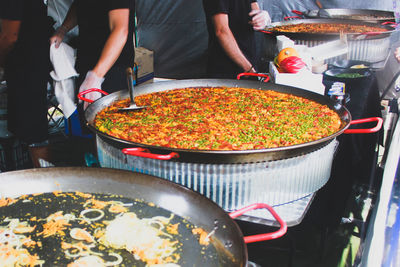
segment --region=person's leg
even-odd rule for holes
[[[51,146],[48,141],[47,139],[46,141],[39,143],[35,143],[31,144],[28,146],[29,152],[34,169],[35,168],[53,166],[52,162],[53,156],[51,148]]]
[[[48,68],[43,67],[40,71],[40,66],[36,66],[36,71],[31,70],[28,63],[23,66],[19,66],[15,63],[16,69],[11,66],[6,70],[8,105],[8,130],[12,133],[22,142],[28,145],[33,167],[41,167],[39,160],[40,158],[48,162],[51,162],[51,153],[48,141],[47,99]]]

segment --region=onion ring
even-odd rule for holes
[[[82,216],[85,220],[90,221],[96,221],[102,218],[103,216],[104,218],[104,212],[102,210],[98,209],[87,209],[83,210],[80,214],[80,216]],[[90,218],[86,216],[85,215],[90,212],[96,212],[100,213],[100,215],[96,217],[92,218]]]
[[[106,266],[111,266],[120,265],[118,264],[122,263],[123,259],[122,256],[118,255],[120,254],[114,253],[109,253],[109,256],[114,256],[112,257],[118,258],[116,260],[111,262],[111,261],[106,262],[105,265]]]

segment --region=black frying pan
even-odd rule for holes
[[[122,149],[127,147],[138,146],[151,149],[154,154],[176,153],[180,154],[179,158],[174,158],[173,160],[188,162],[216,162],[233,163],[254,162],[280,159],[292,157],[313,151],[327,144],[349,127],[351,119],[351,115],[345,107],[337,107],[333,101],[322,95],[309,91],[293,87],[276,84],[246,80],[210,79],[195,79],[193,80],[181,80],[162,82],[140,85],[136,88],[137,94],[143,94],[189,87],[216,87],[221,86],[251,88],[266,90],[272,90],[284,93],[287,93],[313,100],[321,104],[327,105],[338,113],[343,122],[343,127],[336,133],[330,136],[311,142],[291,146],[265,149],[234,151],[211,151],[188,149],[176,149],[172,148],[139,144],[111,136],[101,132],[95,128],[95,115],[106,107],[119,100],[128,98],[128,91],[120,91],[105,96],[99,99],[88,107],[85,111],[85,116],[89,129],[108,142],[113,146]],[[97,89],[90,89],[80,94],[84,94]],[[85,101],[85,98],[80,98]]]
[[[141,85],[137,87],[138,94],[144,94],[182,88],[195,87],[222,87],[220,86],[251,88],[263,90],[273,90],[278,92],[287,93],[306,98],[327,106],[336,111],[342,120],[342,126],[340,130],[329,136],[311,142],[290,146],[264,149],[227,151],[223,150],[210,150],[178,149],[166,147],[145,145],[132,142],[108,135],[96,129],[94,125],[96,114],[116,101],[129,98],[128,91],[119,91],[108,95],[106,92],[93,88],[79,94],[78,96],[81,100],[88,101],[83,96],[87,93],[93,91],[99,91],[106,95],[89,106],[85,111],[85,116],[89,129],[96,133],[97,136],[105,140],[114,147],[122,149],[129,147],[129,152],[125,150],[124,154],[166,160],[173,160],[185,162],[238,163],[258,162],[265,161],[283,159],[300,155],[313,151],[326,145],[339,135],[343,133],[354,133],[352,129],[347,129],[351,124],[364,123],[367,121],[351,121],[351,116],[348,110],[343,106],[339,105],[327,97],[313,92],[293,87],[269,83],[253,81],[220,79],[196,79],[194,80],[179,80]],[[369,133],[374,132],[367,129],[364,131],[360,129],[360,133]],[[381,123],[380,121],[377,128],[380,128]],[[149,154],[147,150],[152,150]]]
[[[179,223],[183,225],[179,230],[183,244],[179,264],[183,266],[247,266],[247,251],[245,243],[261,241],[279,237],[286,232],[286,226],[283,222],[280,230],[273,233],[247,237],[243,237],[241,231],[232,218],[236,217],[253,207],[229,215],[213,202],[201,195],[184,187],[162,179],[142,174],[119,170],[94,168],[45,168],[8,172],[0,174],[0,197],[17,197],[22,195],[56,191],[69,192],[81,191],[91,193],[120,195],[123,202],[128,198],[135,204],[130,209],[142,217],[163,216],[169,217],[171,212],[176,216],[171,223]],[[49,200],[51,194],[37,197],[37,203],[21,202],[0,209],[0,224],[4,224],[3,220],[7,217],[22,217],[28,218],[34,216],[45,217],[61,209],[66,213],[80,208],[79,200],[63,202]],[[47,259],[47,264],[67,265],[63,251],[56,249],[53,243],[43,240],[43,247],[35,252]],[[190,225],[203,228],[208,232],[215,231],[211,239],[211,245],[205,249],[199,245],[197,240],[191,233]],[[143,266],[127,254],[127,265]],[[156,206],[149,206],[148,203],[154,203]],[[41,231],[40,227],[34,231]]]
[[[32,217],[45,218],[61,210],[66,214],[72,214],[77,215],[84,211],[83,205],[87,199],[72,192],[66,194],[60,193],[57,197],[52,193],[47,193],[32,197],[32,202],[24,202],[21,200],[12,205],[1,208],[0,222],[6,218],[18,218],[22,221],[29,221]],[[194,265],[204,264],[208,266],[218,266],[220,261],[217,250],[214,246],[201,246],[196,237],[190,231],[195,228],[186,220],[179,216],[175,216],[170,222],[172,224],[179,224],[179,233],[174,240],[179,240],[180,244],[176,251],[181,255],[185,255],[179,261],[180,265],[185,266],[193,263]],[[74,260],[66,258],[65,253],[61,246],[60,242],[63,241],[70,243],[73,239],[69,237],[69,231],[65,229],[66,236],[60,236],[44,237],[42,233],[44,221],[35,222],[36,228],[28,235],[36,241],[40,241],[43,245],[40,247],[29,248],[31,254],[35,254],[40,255],[40,259],[55,265],[63,265]],[[135,212],[140,218],[151,218],[155,216],[161,216],[169,218],[172,213],[162,208],[150,206],[147,202],[137,201],[119,196],[108,195],[102,194],[98,195],[92,194],[92,196],[101,201],[107,201],[112,200],[130,204],[133,202],[134,206],[128,207],[129,211]],[[145,267],[145,263],[134,258],[134,256],[124,249],[106,249],[100,250],[95,246],[92,251],[103,254],[106,261],[108,255],[112,253],[119,253],[123,258],[123,266],[130,266]],[[70,221],[71,228],[81,228],[83,227],[93,234],[96,228],[88,224],[81,224],[80,221]],[[102,223],[96,222],[98,227],[106,228],[103,220],[111,221],[116,218],[116,214],[114,214],[105,209],[105,214],[100,221]],[[98,217],[98,212],[93,212],[87,216]],[[201,251],[204,253],[196,253],[196,251]],[[74,253],[71,249],[69,252]],[[112,257],[108,257],[111,261]]]
[[[99,99],[88,107],[85,111],[85,117],[89,129],[105,140],[114,147],[122,149],[129,147],[136,146],[129,151],[124,152],[125,154],[164,160],[168,160],[172,159],[177,161],[188,162],[235,163],[240,163],[257,162],[283,159],[305,154],[318,149],[326,145],[342,133],[355,133],[349,128],[350,124],[363,123],[366,121],[351,121],[351,116],[348,110],[343,106],[339,105],[329,98],[325,96],[306,90],[289,86],[255,81],[226,79],[195,79],[193,80],[180,80],[154,83],[137,86],[137,94],[144,94],[191,87],[222,87],[220,86],[250,88],[264,90],[273,90],[279,92],[291,94],[305,98],[327,106],[336,111],[342,120],[342,126],[340,130],[329,136],[310,142],[290,146],[264,149],[227,151],[225,150],[211,150],[177,149],[173,148],[140,144],[114,137],[101,132],[95,128],[95,118],[98,112],[99,112],[116,101],[129,98],[128,91],[119,91],[105,96]],[[90,89],[79,94],[78,97],[82,100],[86,101],[83,95],[91,91],[99,91],[108,94],[98,89]],[[366,129],[362,133],[372,133]],[[151,154],[146,152],[147,149],[151,150]]]
[[[267,28],[261,32],[274,35],[284,35],[290,38],[295,39],[301,39],[303,38],[309,40],[319,39],[328,40],[334,40],[339,39],[341,33],[320,33],[298,32],[280,32],[273,29],[274,27],[278,27],[287,25],[310,24],[322,24],[326,23],[331,24],[340,24],[357,25],[361,25],[381,28],[387,30],[384,32],[377,32],[355,33],[344,33],[348,40],[373,39],[379,39],[391,36],[389,35],[396,29],[391,25],[383,25],[356,20],[341,19],[314,18],[316,19],[300,19],[292,20],[288,21],[276,22],[269,24]]]
[[[306,18],[323,18],[344,19],[359,20],[361,21],[375,23],[394,22],[395,20],[394,12],[390,11],[377,10],[367,9],[318,9],[316,10],[310,10],[304,11],[292,10],[292,12],[298,15],[304,16]]]

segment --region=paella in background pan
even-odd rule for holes
[[[285,33],[283,32],[296,33],[341,33],[339,32],[348,33],[370,33],[372,32],[377,33],[381,33],[389,31],[384,28],[375,26],[363,25],[359,24],[339,23],[331,23],[325,22],[327,23],[302,23],[286,25],[281,25],[272,27],[267,29],[269,31],[276,32],[280,32]]]

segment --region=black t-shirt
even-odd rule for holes
[[[233,77],[238,73],[243,72],[226,54],[220,45],[215,35],[214,28],[211,18],[216,14],[223,13],[228,15],[229,22],[229,26],[242,52],[250,62],[254,64],[256,51],[254,31],[252,27],[249,23],[251,19],[249,15],[251,8],[251,3],[258,2],[255,0],[203,0],[203,5],[206,17],[209,36],[208,55],[208,61],[207,70],[209,75],[214,76],[221,76],[230,75]]]
[[[0,0],[0,19],[20,20],[21,22],[17,43],[15,45],[13,50],[9,55],[20,57],[25,63],[32,59],[42,55],[41,51],[48,54],[49,39],[53,31],[52,24],[53,22],[51,18],[47,16],[47,7],[42,0]]]
[[[0,17],[1,19],[18,20],[22,20],[23,14],[23,2],[25,1],[19,0],[14,1],[12,0],[1,0],[0,3]]]
[[[79,40],[77,50],[77,71],[85,75],[87,71],[93,69],[99,58],[104,47],[106,41],[110,33],[108,12],[112,10],[130,8],[129,28],[129,32],[127,41],[118,59],[114,65],[127,66],[132,66],[134,59],[134,47],[133,42],[134,24],[135,0],[75,0],[77,5],[77,14],[79,30]]]

